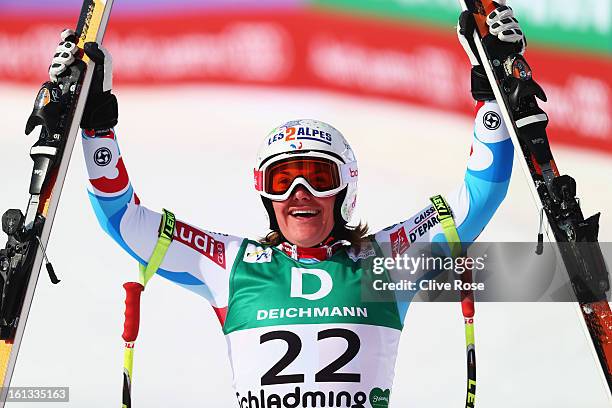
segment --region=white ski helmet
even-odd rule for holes
[[[270,220],[270,228],[274,231],[278,228],[271,201],[275,200],[280,201],[287,199],[293,190],[299,185],[305,186],[314,196],[322,197],[337,195],[334,211],[335,222],[344,225],[349,222],[356,204],[358,172],[357,163],[352,149],[342,134],[329,124],[320,121],[309,119],[301,119],[287,122],[271,131],[265,138],[258,151],[254,175],[255,187],[261,196]],[[318,158],[327,160],[331,164],[335,164],[333,171],[338,178],[334,187],[320,192],[314,187],[302,176],[296,177],[282,194],[270,192],[266,181],[267,171],[271,165],[281,162],[290,162],[294,159],[303,159],[306,158]]]

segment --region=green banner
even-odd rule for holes
[[[509,0],[507,4],[515,9],[517,17],[525,31],[529,42],[561,48],[612,54],[612,32],[611,28],[612,2],[607,0]],[[456,24],[460,8],[458,0],[310,0],[318,7],[338,9],[361,14],[368,14],[395,19],[418,21],[449,27]]]

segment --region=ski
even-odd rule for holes
[[[57,83],[46,82],[38,92],[33,111],[26,124],[26,134],[30,134],[37,126],[41,126],[39,137],[29,152],[34,164],[29,189],[30,196],[25,215],[18,209],[10,209],[2,215],[2,229],[8,236],[8,241],[0,253],[0,286],[2,293],[0,308],[0,380],[2,387],[0,394],[0,408],[4,407],[21,342],[41,267],[44,259],[51,281],[55,284],[59,281],[46,257],[45,251],[75,142],[93,73],[93,63],[82,51],[84,43],[94,41],[101,44],[111,11],[113,0],[84,0],[76,28],[76,40],[80,51],[67,73],[59,78]]]
[[[489,33],[485,17],[497,7],[492,0],[459,0],[463,10],[468,10],[474,15],[476,26],[474,37],[479,56],[502,112],[503,118],[509,130],[515,149],[522,154],[521,166],[531,181],[529,186],[540,212],[540,228],[536,253],[541,254],[543,249],[543,232],[545,226],[551,242],[556,242],[555,246],[569,275],[569,280],[590,337],[604,378],[609,390],[612,391],[612,312],[607,298],[610,287],[609,276],[598,241],[599,223],[599,213],[585,219],[576,194],[576,181],[568,175],[561,175],[554,160],[546,131],[549,116],[538,106],[537,99],[546,102],[546,96],[542,88],[533,80],[531,68],[521,54],[512,54],[513,44],[504,43]]]

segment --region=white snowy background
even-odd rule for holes
[[[306,117],[329,121],[347,136],[358,156],[360,168],[359,216],[375,230],[399,221],[420,210],[430,195],[446,192],[462,181],[472,137],[472,119],[464,116],[447,114],[408,105],[323,92],[214,86],[172,87],[151,89],[119,87],[120,121],[117,131],[123,156],[132,182],[143,203],[154,209],[169,208],[182,218],[210,230],[255,237],[265,234],[267,223],[261,203],[252,188],[252,168],[257,147],[269,130],[288,119]],[[124,282],[137,279],[137,264],[99,228],[86,193],[87,180],[80,142],[75,149],[47,252],[62,282],[54,287],[42,270],[13,380],[13,386],[70,386],[70,403],[52,406],[89,407],[120,407],[122,381]],[[476,330],[478,377],[477,406],[498,408],[565,407],[603,408],[611,406],[573,303],[490,303],[477,305]],[[133,398],[135,407],[236,407],[225,343],[213,311],[204,300],[159,277],[151,280],[143,296],[141,328],[135,356]],[[401,343],[391,407],[462,407],[465,396],[464,324],[457,304],[416,303],[410,308]],[[25,207],[31,167],[28,151],[35,137],[22,134],[37,89],[0,84],[0,210]],[[602,210],[600,241],[612,241],[612,157],[555,145],[555,155],[561,170],[575,176],[585,215]],[[534,241],[539,219],[521,171],[516,164],[508,196],[480,239],[487,241]],[[22,408],[39,404],[6,404]]]

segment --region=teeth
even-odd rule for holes
[[[296,216],[305,215],[317,215],[319,211],[315,210],[293,210],[295,211],[291,211],[290,215]]]

